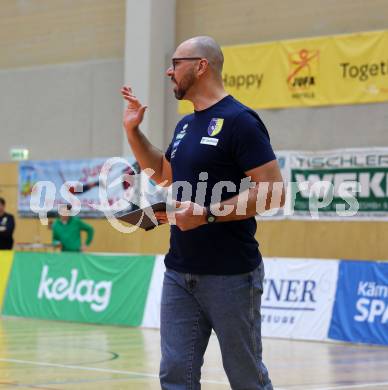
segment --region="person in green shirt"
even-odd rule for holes
[[[52,231],[52,237],[53,245],[59,245],[62,251],[81,252],[85,250],[87,246],[89,246],[93,240],[94,230],[92,226],[84,222],[79,218],[75,216],[63,215],[67,211],[66,215],[71,209],[71,205],[65,205],[63,210],[59,213],[59,217],[55,220],[51,227]],[[81,233],[83,230],[88,234],[84,245],[82,244],[81,237]]]

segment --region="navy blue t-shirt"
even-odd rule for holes
[[[176,200],[181,201],[189,200],[207,206],[232,197],[238,194],[241,182],[246,176],[244,172],[262,165],[276,158],[271,146],[268,133],[258,114],[229,95],[210,107],[186,116],[177,124],[172,141],[165,154],[172,167],[173,180],[176,191]],[[183,232],[176,226],[171,226],[170,249],[165,258],[166,267],[181,272],[197,274],[238,274],[253,271],[262,260],[255,237],[256,227],[255,217],[243,220],[202,225],[198,228]],[[221,193],[223,182],[229,182]]]

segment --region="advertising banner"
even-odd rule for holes
[[[299,219],[304,217],[311,219],[312,214],[319,209],[319,218],[338,219],[388,219],[388,148],[370,148],[368,149],[347,149],[318,152],[292,152],[290,158],[290,179],[293,184],[292,198],[289,213],[291,218]]]
[[[150,281],[155,260],[153,256],[110,256],[65,252],[60,254],[16,252],[3,307],[3,314],[10,315],[58,320],[136,326],[141,324]]]
[[[265,272],[264,291],[262,297],[262,336],[271,337],[290,338],[312,340],[324,340],[328,339],[328,332],[335,295],[339,260],[295,259],[286,259],[264,258]],[[165,267],[163,262],[164,256],[158,256],[156,260],[142,324],[143,327],[160,328],[160,306],[163,280]]]
[[[386,54],[388,50],[388,31],[374,31],[345,35],[329,36],[255,44],[222,47],[225,60],[223,72],[223,79],[226,90],[243,103],[254,109],[262,109],[364,103],[388,101],[388,62]],[[184,114],[193,111],[191,103],[184,101],[179,101],[179,113]]]
[[[285,151],[276,151],[276,156],[281,173],[286,189],[289,184],[290,180],[290,164],[291,152]],[[260,214],[257,218],[258,220],[265,219],[277,220],[285,218],[286,210],[288,210],[289,206],[287,203],[291,196],[286,196],[286,205],[282,208],[274,208],[265,212]]]
[[[19,163],[19,176],[18,211],[21,216],[27,217],[36,216],[36,212],[31,207],[31,200],[32,196],[38,197],[38,202],[41,208],[47,207],[48,214],[57,212],[59,204],[73,203],[77,199],[80,204],[80,217],[99,217],[103,216],[101,209],[105,200],[108,206],[124,199],[126,195],[132,200],[128,204],[128,209],[133,208],[139,205],[139,196],[134,190],[140,191],[139,165],[132,159],[115,158],[107,174],[107,180],[104,184],[100,179],[100,172],[109,159],[95,158],[96,159],[74,160],[25,161]]]
[[[153,328],[160,328],[160,315],[161,299],[163,282],[165,269],[164,260],[165,255],[158,255],[155,260],[155,264],[151,280],[143,318],[142,327]]]
[[[6,289],[8,281],[9,275],[12,265],[14,255],[13,251],[4,250],[0,250],[0,311],[3,304],[4,296]]]
[[[323,151],[277,151],[276,155],[287,190],[286,203],[282,209],[272,209],[262,214],[257,218],[277,219],[366,220],[388,220],[388,148],[354,148]],[[105,183],[100,180],[100,172],[107,160],[101,159],[65,161],[29,161],[21,162],[19,168],[19,200],[18,206],[21,216],[40,216],[40,209],[46,209],[48,217],[57,215],[59,205],[68,203],[80,205],[76,215],[83,217],[104,217],[105,212],[128,211],[167,199],[167,189],[158,186],[144,173],[139,173],[139,165],[135,162],[118,158],[109,169]]]
[[[261,307],[262,319],[262,336],[271,337],[314,340],[323,340],[327,339],[336,288],[339,261],[335,260],[299,259],[288,259],[264,258],[265,271],[264,288]]]
[[[330,326],[329,335],[331,339],[354,342],[388,345],[388,263],[352,261],[341,261],[339,268],[338,284],[332,318]]]

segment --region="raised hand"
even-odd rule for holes
[[[139,126],[143,119],[145,111],[147,108],[147,106],[143,106],[138,99],[134,96],[131,88],[126,86],[121,88],[121,93],[123,97],[128,103],[128,105],[123,115],[123,125],[127,133],[135,129]]]

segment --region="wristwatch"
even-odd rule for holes
[[[212,212],[210,206],[209,206],[207,207],[206,208],[206,220],[208,224],[212,224],[216,222],[217,218]]]

